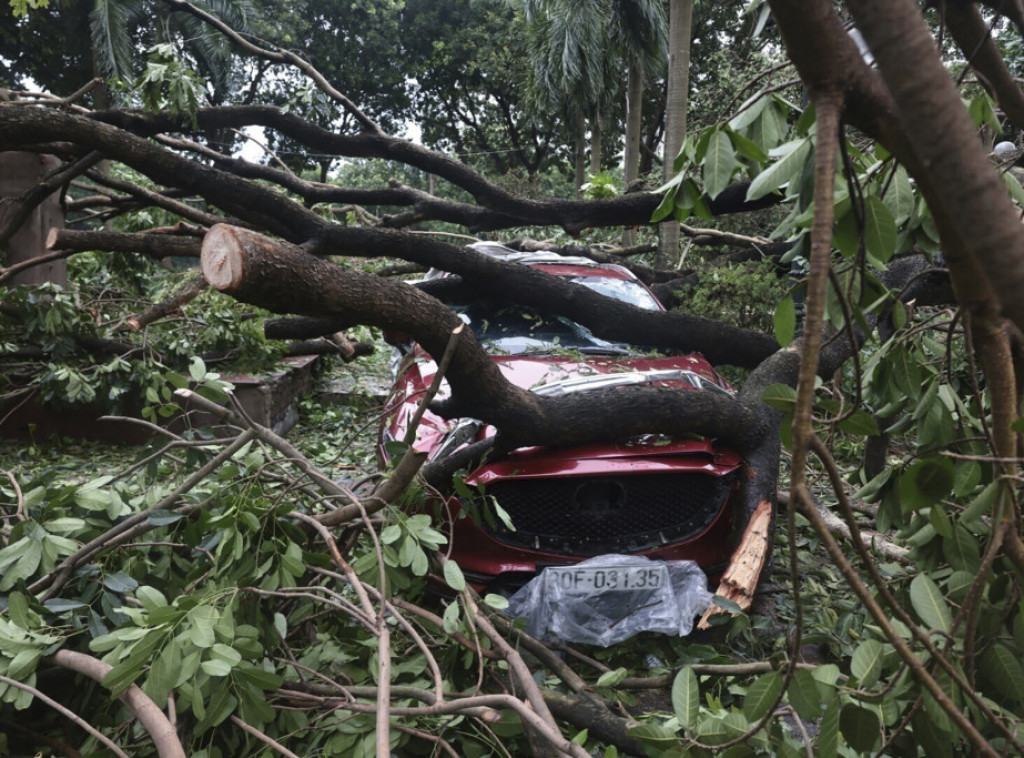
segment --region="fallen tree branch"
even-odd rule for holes
[[[118,697],[138,720],[145,730],[149,733],[160,758],[186,758],[186,754],[177,736],[175,729],[163,712],[138,686],[132,684]],[[114,667],[91,656],[74,651],[62,649],[45,659],[57,665],[88,677],[102,684],[105,676]]]
[[[207,286],[206,282],[201,275],[195,274],[190,277],[164,301],[156,304],[139,314],[129,317],[123,322],[126,328],[134,332],[139,332],[150,324],[166,316],[178,311],[185,305],[201,293]]]
[[[908,549],[894,543],[880,533],[875,531],[861,529],[859,535],[864,547],[883,558],[896,561],[908,565],[913,563]],[[849,526],[841,518],[819,503],[815,502],[824,522],[833,534],[851,543],[854,539]],[[790,493],[780,492],[777,496],[778,503],[788,508],[790,504]]]
[[[182,257],[199,258],[201,242],[193,237],[155,234],[147,232],[133,233],[125,233],[102,231],[88,231],[52,228],[46,239],[46,248],[73,252],[100,250],[110,252],[119,252],[146,255],[153,258]]]

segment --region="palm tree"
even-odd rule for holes
[[[226,92],[231,68],[230,47],[224,37],[213,32],[197,18],[183,13],[159,13],[160,4],[151,0],[95,0],[90,19],[94,71],[108,81],[112,79],[130,80],[135,78],[137,60],[141,49],[157,43],[180,39],[216,92]],[[193,0],[197,6],[222,18],[234,28],[244,32],[247,18],[253,11],[250,0]],[[132,35],[148,18],[153,20],[141,39]]]
[[[576,181],[578,189],[583,183],[586,127],[602,98],[606,85],[606,77],[604,68],[606,33],[609,21],[608,4],[603,0],[581,0],[577,3],[557,0],[524,0],[523,9],[531,31],[528,48],[533,66],[533,79],[528,98],[535,112],[560,113],[575,129]]]
[[[576,127],[577,161],[577,187],[584,181],[582,156],[588,120],[591,134],[591,171],[597,173],[603,163],[601,152],[602,113],[610,99],[621,90],[620,69],[624,60],[628,71],[627,101],[627,171],[633,171],[628,180],[636,179],[636,168],[639,164],[640,107],[645,79],[657,68],[665,53],[665,17],[661,0],[524,0],[523,9],[532,28],[530,49],[534,68],[533,102],[536,109],[561,113]]]
[[[664,176],[667,181],[674,176],[674,162],[686,137],[690,55],[694,0],[670,0],[669,25],[669,63],[666,105],[666,117],[664,159]],[[679,224],[673,218],[659,226],[659,248],[655,264],[657,268],[663,267],[677,254],[679,247]]]
[[[615,0],[614,7],[616,21],[612,27],[618,40],[618,46],[627,65],[625,144],[623,162],[623,185],[628,189],[639,177],[641,128],[642,124],[642,104],[646,80],[663,67],[667,51],[667,23],[664,4],[661,0]],[[633,244],[634,234],[628,229],[623,232],[623,246]]]

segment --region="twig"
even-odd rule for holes
[[[709,237],[724,244],[735,244],[758,247],[770,245],[772,240],[760,237],[752,237],[735,233],[722,231],[717,229],[692,227],[681,223],[679,224],[681,232],[689,237]]]
[[[134,332],[138,332],[150,324],[170,314],[180,310],[183,306],[199,295],[208,286],[200,274],[195,274],[190,277],[165,300],[152,306],[141,313],[126,318],[123,323],[129,329]]]
[[[350,99],[334,88],[318,70],[299,56],[289,51],[275,50],[267,50],[251,43],[226,24],[214,16],[183,0],[163,0],[169,5],[195,17],[214,27],[245,52],[269,61],[288,64],[296,67],[312,79],[322,91],[336,101],[361,124],[366,131],[378,135],[383,135],[381,128],[355,105]]]
[[[289,750],[266,734],[247,723],[237,716],[232,714],[229,719],[244,731],[253,736],[265,744],[271,747],[279,752],[287,758],[299,758],[299,756]]]
[[[472,592],[467,590],[462,593],[461,597],[467,609],[483,632],[505,659],[515,679],[526,694],[526,700],[547,728],[538,732],[560,751],[581,758],[585,758],[589,755],[581,746],[564,739],[558,729],[555,721],[531,672],[520,655],[497,631],[478,606]]]
[[[131,528],[144,524],[152,512],[165,509],[196,486],[255,437],[255,433],[247,429],[229,445],[193,474],[169,495],[150,507],[124,519],[113,527],[84,545],[65,559],[52,571],[40,578],[28,588],[34,594],[46,590],[40,601],[44,601],[58,592],[76,567],[97,553],[135,536]]]
[[[16,477],[9,471],[5,471],[4,474],[11,483],[14,489],[16,498],[16,512],[9,517],[5,515],[4,518],[14,518],[21,521],[27,520],[24,511],[24,499],[22,491]]]

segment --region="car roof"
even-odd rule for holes
[[[549,251],[525,252],[515,250],[500,243],[491,241],[480,241],[468,245],[469,248],[486,255],[508,262],[541,267],[549,273],[559,276],[571,276],[594,275],[629,281],[639,281],[633,273],[624,267],[615,264],[599,263],[591,259],[579,256],[567,256]],[[447,272],[432,268],[425,276],[425,281],[448,276]]]

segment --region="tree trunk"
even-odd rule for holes
[[[591,122],[591,132],[590,141],[591,145],[590,164],[591,178],[601,172],[603,161],[602,136],[602,122],[599,104],[594,104]]]
[[[692,30],[692,17],[694,0],[670,0],[669,56],[666,110],[666,126],[664,160],[664,177],[666,181],[674,176],[674,162],[686,137],[687,121],[690,45]],[[664,268],[677,256],[679,245],[679,225],[673,220],[659,225],[659,250],[655,268]]]
[[[629,65],[626,99],[626,115],[625,142],[623,164],[623,191],[629,191],[632,184],[639,178],[640,141],[642,121],[643,73],[640,65],[635,62]],[[624,228],[622,239],[622,247],[629,247],[635,244],[635,232],[629,228]]]
[[[581,111],[576,118],[575,163],[575,176],[577,196],[581,196],[582,187],[586,180],[586,124],[585,117]]]

